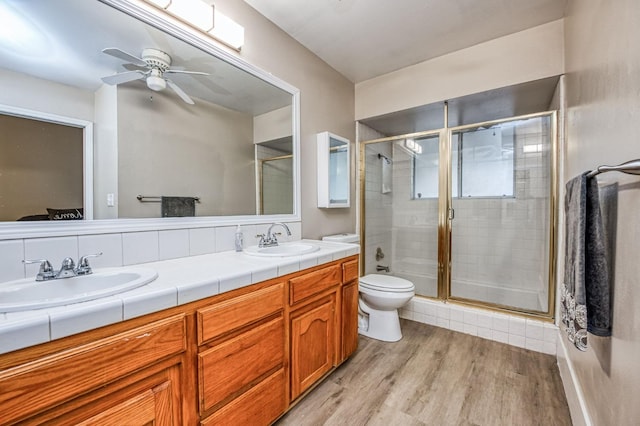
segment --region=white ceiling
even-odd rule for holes
[[[565,10],[566,0],[303,0],[244,0],[250,5],[350,80],[356,83],[439,56],[562,18]]]
[[[172,59],[172,68],[208,72],[208,76],[193,76],[174,74],[170,78],[191,97],[208,101],[231,109],[256,115],[291,104],[290,94],[195,47],[164,32],[96,0],[67,0],[60,2],[45,0],[0,0],[0,67],[11,71],[95,92],[103,83],[99,78],[128,70],[122,66],[127,62],[102,53],[103,48],[116,47],[138,57],[144,48],[156,48],[168,53]],[[146,86],[143,80],[135,80],[124,84],[154,95]],[[162,96],[171,96],[181,102],[171,90],[165,89]]]

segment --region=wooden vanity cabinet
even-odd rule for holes
[[[347,258],[180,306],[0,356],[0,426],[17,424],[112,425],[269,425],[289,409],[292,403],[351,354],[357,346],[357,290],[358,258]]]

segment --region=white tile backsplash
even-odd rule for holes
[[[58,269],[64,257],[71,257],[76,262],[81,255],[103,252],[102,256],[89,260],[93,268],[114,267],[144,263],[166,259],[220,252],[234,249],[235,233],[236,226],[229,226],[196,228],[176,230],[148,231],[117,233],[104,232],[93,234],[38,238],[29,238],[0,241],[0,283],[37,275],[39,264],[27,265],[22,264],[23,259],[45,258],[49,260],[54,268]],[[254,237],[258,229],[266,231],[270,223],[257,225],[253,224],[241,225],[245,240],[245,246],[254,245],[259,241]],[[281,242],[301,239],[301,222],[287,222],[292,233],[291,237],[280,237]],[[298,267],[308,267],[321,263],[330,262],[333,258],[332,254],[310,261],[313,265],[300,261]]]
[[[0,269],[0,282],[4,281],[8,281],[25,278],[25,266],[22,262],[25,257],[23,240],[8,240],[4,241],[0,241],[0,258],[3,266]]]
[[[219,227],[215,228],[216,242],[216,252],[219,252],[233,250],[235,249],[235,236],[236,226],[227,226],[223,227]],[[248,239],[245,245],[249,246]]]
[[[157,231],[149,231],[145,232],[135,232],[122,234],[123,244],[123,264],[126,265],[145,263],[159,260],[159,239]]]
[[[196,255],[207,254],[216,252],[216,237],[215,228],[196,228],[194,229],[189,229],[189,233],[190,255]]]
[[[102,255],[89,259],[90,264],[93,268],[112,267],[118,267],[123,265],[123,247],[121,234],[104,234],[100,235],[84,235],[78,237],[78,251],[80,256],[91,254],[103,253]]]
[[[464,333],[526,349],[553,355],[556,355],[556,342],[559,329],[553,324],[529,318],[492,312],[482,309],[452,304],[417,296],[400,310],[400,316],[403,318]]]
[[[163,230],[158,232],[159,248],[159,260],[165,260],[189,256],[190,249],[189,236],[189,231],[185,229],[181,229],[179,230]]]

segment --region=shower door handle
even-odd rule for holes
[[[454,209],[453,208],[449,208],[448,213],[448,218],[451,222],[454,219],[455,215]]]

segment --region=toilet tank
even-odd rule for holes
[[[326,236],[322,238],[323,241],[334,242],[359,244],[359,235],[351,233],[341,233],[343,234],[338,234]]]

